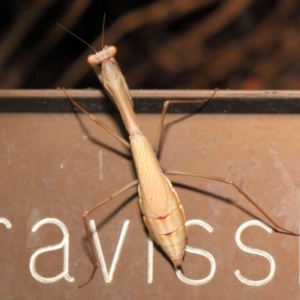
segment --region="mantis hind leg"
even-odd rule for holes
[[[163,173],[167,175],[179,175],[197,177],[203,179],[213,180],[216,181],[231,185],[237,192],[243,195],[245,199],[251,203],[258,211],[262,213],[278,232],[292,235],[299,236],[300,234],[292,231],[280,225],[255,202],[249,195],[238,186],[235,182],[230,179],[214,176],[197,173],[171,170],[163,170]],[[203,105],[212,99],[218,90],[216,89],[211,96],[204,99],[196,100],[170,100],[165,102],[164,105],[161,116],[157,134],[155,142],[154,150],[157,155],[160,149],[160,146],[162,138],[162,133],[164,125],[165,117],[168,109],[171,104],[201,104]]]
[[[244,198],[248,200],[259,212],[261,212],[274,227],[275,231],[282,233],[291,235],[296,236],[300,236],[300,234],[290,230],[280,225],[256,203],[249,195],[238,186],[235,182],[230,179],[214,176],[204,174],[189,172],[180,171],[172,170],[164,170],[164,174],[169,175],[179,175],[197,177],[203,179],[211,180],[221,182],[225,184],[231,185],[234,189],[244,196]]]
[[[88,284],[93,278],[98,266],[98,261],[95,249],[93,245],[93,240],[91,232],[88,225],[88,219],[87,219],[90,214],[108,202],[124,192],[134,186],[138,185],[138,180],[136,180],[125,186],[105,199],[94,206],[90,209],[84,212],[82,216],[83,218],[84,227],[87,235],[89,245],[91,250],[93,261],[93,268],[90,276],[84,283],[79,285],[79,289],[80,288]]]
[[[132,187],[138,185],[138,180],[136,180],[122,188],[94,206],[88,210],[84,212],[82,216],[85,230],[87,235],[88,242],[91,250],[93,262],[93,268],[90,276],[84,283],[79,285],[79,289],[80,288],[88,284],[93,278],[98,266],[98,261],[95,249],[93,245],[93,240],[91,232],[88,223],[88,216],[103,205],[116,197]],[[129,143],[123,138],[116,133],[101,121],[94,116],[88,112],[74,100],[68,95],[65,89],[63,89],[64,93],[69,99],[72,104],[82,112],[88,116],[89,118],[108,132],[127,147],[130,148]]]

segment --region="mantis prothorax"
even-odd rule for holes
[[[98,208],[123,192],[134,186],[138,185],[139,202],[145,224],[153,239],[162,249],[174,264],[175,269],[181,268],[188,233],[185,224],[185,216],[184,211],[177,194],[166,175],[179,175],[196,177],[220,182],[231,185],[262,213],[278,230],[276,231],[298,236],[298,234],[283,227],[276,223],[252,198],[236,185],[233,181],[229,179],[196,173],[162,169],[157,159],[156,154],[159,150],[164,121],[167,110],[170,104],[203,104],[210,100],[214,95],[216,91],[209,98],[198,100],[174,100],[166,101],[164,105],[160,121],[154,149],[143,134],[140,128],[135,114],[133,110],[133,103],[128,86],[114,57],[117,51],[116,47],[112,46],[105,46],[103,50],[95,54],[88,57],[88,62],[94,70],[98,78],[108,94],[120,112],[127,131],[129,135],[129,143],[122,137],[117,134],[98,119],[89,113],[77,103],[69,97],[70,101],[81,111],[121,142],[131,150],[138,179],[128,184],[87,211],[83,215],[84,224],[93,258],[93,270],[89,278],[81,287],[87,284],[93,277],[98,266],[97,257],[93,246],[92,237],[88,224],[87,217]]]

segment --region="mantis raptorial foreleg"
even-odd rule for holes
[[[85,114],[93,121],[100,126],[106,131],[109,133],[124,145],[129,149],[130,149],[130,144],[122,137],[116,133],[104,123],[102,121],[95,117],[87,111],[69,96],[64,88],[62,88],[65,94],[74,106],[76,107]]]

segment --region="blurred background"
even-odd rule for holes
[[[131,89],[211,89],[217,87],[223,89],[300,89],[300,1],[290,0],[164,0],[158,1],[142,0],[11,0],[0,2],[1,25],[0,30],[0,88],[11,88],[38,89],[62,87],[71,88],[101,88],[96,77],[86,62],[86,57],[94,52],[83,43],[56,25],[57,21],[100,51],[102,47],[101,36],[102,30],[103,14],[106,13],[104,44],[114,45],[118,48],[117,59]]]

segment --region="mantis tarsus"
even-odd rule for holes
[[[108,94],[120,112],[127,131],[129,134],[129,143],[123,138],[114,132],[97,118],[90,114],[72,99],[69,97],[70,101],[81,111],[122,143],[131,150],[138,179],[127,185],[90,209],[83,214],[83,220],[93,258],[93,271],[89,278],[81,287],[90,282],[94,275],[98,265],[97,258],[93,245],[91,233],[88,226],[87,217],[98,208],[120,194],[132,187],[138,185],[139,201],[145,224],[155,242],[159,245],[174,264],[175,269],[181,268],[187,237],[187,230],[185,224],[185,215],[178,196],[171,183],[165,175],[179,175],[195,177],[222,182],[231,185],[262,213],[278,230],[276,231],[298,236],[298,234],[283,227],[278,224],[263,210],[259,206],[256,202],[235,184],[232,180],[224,178],[197,173],[162,169],[157,159],[156,154],[159,150],[166,112],[170,104],[203,104],[210,100],[214,95],[216,91],[209,98],[198,100],[174,100],[166,101],[163,108],[154,149],[151,146],[143,134],[140,128],[135,114],[133,110],[133,104],[129,89],[114,57],[117,51],[114,46],[105,46],[103,50],[95,54],[88,57],[88,62],[94,70],[98,78]]]

